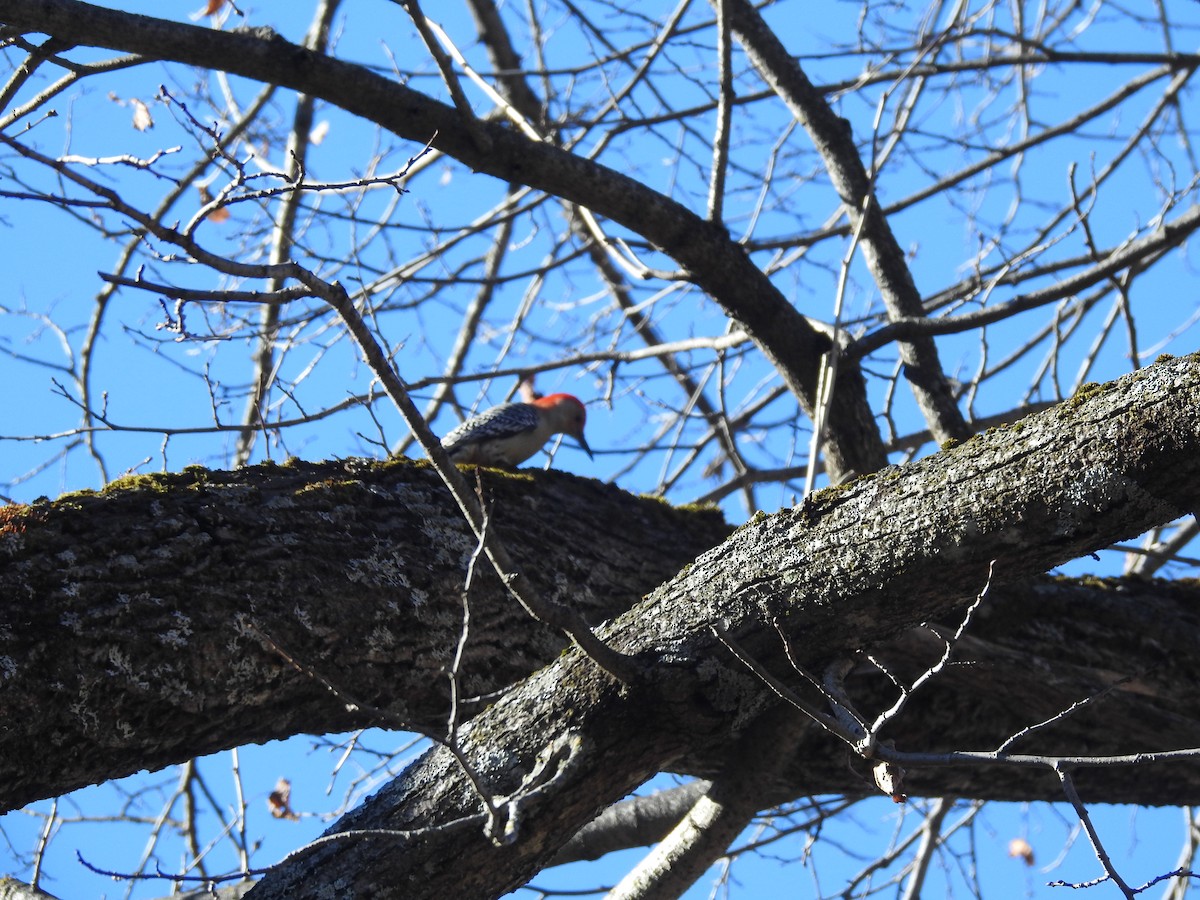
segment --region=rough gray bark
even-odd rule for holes
[[[778,626],[811,671],[904,634],[919,623],[958,614],[987,584],[989,564],[995,560],[994,586],[1011,585],[1197,508],[1200,488],[1200,359],[1192,357],[1159,364],[1101,388],[1093,386],[1065,404],[927,459],[824,492],[802,507],[755,519],[599,633],[619,650],[639,656],[646,675],[637,685],[616,685],[578,652],[568,651],[472,720],[462,735],[461,750],[491,795],[523,800],[507,820],[517,839],[506,844],[485,837],[479,800],[448,751],[436,749],[332,830],[337,833],[277,869],[250,893],[257,898],[318,896],[321,885],[338,884],[347,896],[494,897],[520,884],[550,859],[570,834],[655,771],[676,767],[693,752],[725,746],[774,701],[760,679],[735,660],[715,632],[728,633],[764,667],[787,678]],[[1191,720],[1180,732],[1200,746],[1194,697],[1174,695],[1160,716]],[[1037,705],[1026,691],[1006,699],[1027,726]],[[1088,731],[1069,741],[1074,754],[1091,753],[1105,738]],[[1140,729],[1121,738],[1146,750],[1162,749],[1158,736]],[[1197,784],[1196,761],[1170,765],[1173,775],[1186,768],[1188,784]],[[1139,680],[1116,688],[1142,698]],[[962,749],[958,734],[946,734],[949,745]],[[1068,634],[1076,622],[1052,624]],[[1144,658],[1131,675],[1145,676]]]
[[[379,465],[351,461],[132,478],[101,492],[4,510],[0,540],[6,679],[2,765],[11,803],[235,743],[370,722],[286,663],[263,635],[362,702],[377,703],[423,724],[441,721],[446,702],[438,669],[458,633],[460,587],[472,544],[427,468],[406,463]],[[935,659],[941,645],[911,625],[952,609],[981,588],[989,553],[1002,557],[997,580],[1017,579],[1168,518],[1195,502],[1198,362],[1188,359],[1165,363],[912,467],[892,469],[794,510],[750,523],[616,626],[621,641],[650,661],[652,678],[632,692],[618,691],[571,655],[523,686],[521,706],[539,698],[532,686],[548,678],[544,728],[610,714],[603,748],[605,790],[589,782],[568,820],[544,832],[545,849],[654,770],[716,775],[733,736],[771,702],[761,684],[732,662],[704,624],[725,619],[771,670],[787,678],[776,640],[761,618],[772,608],[801,625],[797,646],[808,665],[892,632],[899,636],[876,654],[907,676]],[[1007,592],[999,585],[955,658],[975,664],[953,667],[912,704],[891,735],[904,750],[991,749],[1009,735],[1105,688],[1115,688],[1100,702],[1014,748],[1019,751],[1113,753],[1200,745],[1196,597],[1191,584],[1082,585],[1049,580]],[[498,527],[515,532],[514,552],[547,589],[599,617],[631,604],[643,589],[725,534],[721,521],[555,472],[487,480]],[[525,620],[495,586],[477,587],[469,689],[500,687],[553,658],[563,643]],[[762,784],[762,808],[805,793],[871,791],[838,742],[810,728],[781,783]],[[1151,803],[1200,802],[1200,772],[1190,762],[1143,769],[1100,769],[1077,776],[1088,800]],[[909,771],[909,792],[1010,799],[1055,798],[1055,780],[1029,770],[935,768]],[[895,692],[863,665],[847,686],[866,714],[889,704]],[[498,741],[529,724],[505,702],[485,716]],[[611,544],[595,522],[623,522]],[[546,738],[533,729],[529,754]]]
[[[59,900],[55,896],[7,876],[0,877],[0,900]]]
[[[444,728],[450,700],[445,668],[453,657],[462,621],[461,593],[475,541],[433,470],[424,463],[352,461],[266,465],[226,473],[193,468],[180,474],[126,478],[103,490],[0,511],[0,655],[4,662],[0,709],[0,804],[4,809],[143,768],[153,769],[226,747],[307,732],[326,732],[376,723],[372,713],[347,708],[346,699],[382,707],[417,726]],[[624,610],[700,552],[720,542],[729,529],[714,510],[685,510],[562,473],[481,473],[494,524],[542,595],[570,604],[595,623]],[[480,564],[471,594],[472,630],[461,675],[467,697],[503,688],[554,658],[566,641],[530,620],[499,584],[489,565]],[[287,662],[281,651],[346,692],[343,700]],[[621,523],[619,528],[597,529],[597,522]]]
[[[609,891],[606,900],[675,900],[687,891],[752,823],[761,806],[763,783],[776,780],[787,769],[795,740],[807,727],[808,719],[795,715],[796,709],[783,705],[777,705],[752,723],[730,746],[724,769],[663,839]]]
[[[1042,722],[1083,699],[1098,698],[1084,709],[1012,747],[1013,752],[1063,754],[1080,750],[1100,755],[1195,746],[1200,737],[1200,657],[1193,636],[1200,632],[1200,594],[1194,582],[1173,583],[1127,579],[1099,581],[1044,578],[992,592],[953,654],[951,667],[913,701],[904,717],[886,735],[902,747],[937,752],[963,748],[994,749],[1018,730]],[[809,795],[839,794],[854,798],[876,794],[866,764],[823,730],[810,725],[791,747],[792,764],[781,778],[756,784],[758,807],[763,810]],[[668,832],[710,783],[701,779],[668,791],[617,803],[582,830],[555,856],[554,864],[655,843]],[[910,794],[1018,801],[1061,801],[1061,784],[1051,773],[1022,769],[956,767],[909,770],[906,784]],[[1200,766],[1170,764],[1133,770],[1124,766],[1080,769],[1075,776],[1088,800],[1156,806],[1200,803]],[[934,630],[921,628],[907,633],[873,654],[907,684],[940,656],[945,646]],[[848,691],[862,713],[874,713],[891,705],[897,690],[870,665],[863,662],[847,680]],[[693,753],[674,767],[680,772],[716,776],[727,756]]]

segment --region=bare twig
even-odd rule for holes
[[[1116,870],[1092,822],[1089,814],[1076,789],[1068,765],[1054,765],[1054,770],[1059,778],[1068,801],[1076,811],[1083,825],[1098,861],[1100,862],[1106,873],[1106,878],[1092,882],[1098,884],[1105,880],[1111,880],[1128,900],[1136,896],[1135,891],[1127,884]]]

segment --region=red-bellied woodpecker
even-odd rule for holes
[[[514,467],[534,455],[553,434],[564,433],[574,437],[591,458],[592,454],[583,434],[587,411],[577,397],[564,393],[557,393],[528,402],[507,403],[489,409],[465,421],[443,437],[441,442],[453,462],[472,463],[491,466]]]

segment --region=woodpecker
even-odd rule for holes
[[[564,433],[574,437],[591,458],[592,454],[583,434],[587,410],[573,394],[557,393],[528,402],[508,403],[493,407],[465,421],[442,438],[441,444],[454,462],[513,468],[533,456],[553,434]]]

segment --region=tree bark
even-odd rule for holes
[[[510,842],[485,837],[479,797],[448,750],[433,749],[398,779],[337,825],[321,842],[274,870],[250,894],[265,898],[318,896],[320,884],[338,883],[349,897],[494,897],[523,883],[583,824],[654,772],[678,767],[692,751],[725,747],[776,700],[762,680],[734,657],[718,635],[729,635],[757,665],[790,680],[780,635],[786,635],[801,661],[814,672],[899,636],[922,622],[959,615],[990,581],[998,590],[1196,509],[1200,484],[1200,358],[1164,361],[1103,387],[1092,386],[1065,404],[921,461],[821,493],[803,506],[756,518],[628,612],[599,630],[603,639],[644,662],[645,678],[634,685],[618,685],[572,649],[468,723],[458,749],[489,796],[505,798],[503,820],[490,828],[514,836]],[[1200,746],[1194,696],[1173,696],[1161,714],[1191,720],[1179,730],[1189,746]],[[1025,692],[1007,702],[1021,709],[1021,727],[1037,722],[1037,703]],[[1168,749],[1140,728],[1124,738],[1146,750]],[[1094,731],[1068,741],[1075,756],[1091,753]],[[1191,760],[1169,766],[1195,786],[1197,763]],[[952,732],[943,738],[951,747],[965,747]],[[1134,680],[1114,688],[1140,694]],[[959,714],[969,721],[973,710],[959,705]]]
[[[0,654],[5,689],[0,694],[0,806],[8,809],[92,783],[245,743],[379,724],[396,725],[352,704],[379,706],[416,727],[444,728],[451,701],[446,673],[461,631],[463,584],[475,541],[433,470],[423,463],[354,461],[266,465],[224,473],[192,468],[180,474],[130,477],[94,491],[0,512]],[[479,472],[494,524],[542,595],[569,604],[595,623],[623,611],[699,553],[720,542],[730,531],[714,509],[684,510],[557,472]],[[463,696],[483,695],[505,687],[552,660],[567,642],[528,618],[482,563],[470,593],[471,630],[461,671]]]
[[[775,700],[709,630],[723,625],[765,666],[802,691],[783,660],[772,620],[786,622],[802,661],[811,668],[869,646],[896,673],[909,679],[941,653],[941,642],[912,626],[941,618],[953,627],[955,611],[983,588],[988,559],[999,559],[994,589],[947,672],[915,700],[888,736],[908,750],[985,749],[1099,691],[1104,698],[1015,746],[1017,752],[1106,754],[1200,746],[1196,586],[1142,582],[1106,584],[1026,580],[1033,574],[1195,507],[1200,362],[1170,360],[922,462],[822,493],[805,506],[753,520],[609,628],[614,643],[646,661],[646,683],[620,690],[570,652],[469,725],[467,745],[490,755],[500,747],[511,769],[487,775],[503,793],[552,744],[593,774],[580,782],[561,819],[522,815],[522,833],[541,834],[542,849],[508,870],[512,884],[555,851],[560,840],[650,774],[663,769],[713,777],[723,769],[731,740]],[[347,703],[374,704],[426,727],[442,723],[448,709],[443,667],[460,632],[462,583],[474,544],[423,464],[346,462],[128,478],[99,493],[85,492],[0,513],[0,658],[5,662],[0,763],[7,806],[238,743],[373,723],[378,718]],[[496,523],[539,586],[598,620],[620,610],[728,530],[715,514],[669,507],[561,473],[488,474],[483,483]],[[556,657],[564,642],[532,625],[486,577],[471,590],[472,635],[462,676],[470,693],[499,689]],[[762,808],[805,793],[870,793],[863,766],[848,767],[846,746],[811,727],[782,778],[762,786]],[[1200,802],[1200,771],[1189,761],[1141,769],[1103,768],[1077,774],[1086,799],[1154,804]],[[936,767],[908,772],[909,792],[1017,800],[1056,798],[1057,783],[1038,771]],[[389,792],[403,820],[423,829],[438,819],[442,795],[426,796],[434,781],[457,793],[450,819],[477,813],[453,763],[436,753]],[[855,704],[868,715],[890,704],[896,690],[862,663],[846,684]],[[383,799],[346,822],[396,826]],[[453,852],[474,852],[482,838],[476,821]],[[324,847],[367,872],[349,842]],[[373,839],[383,854],[405,839]]]

